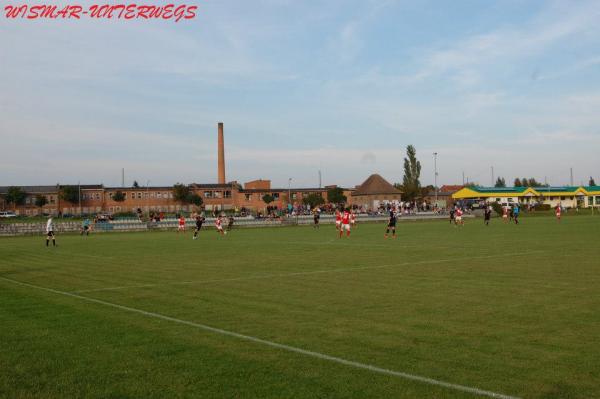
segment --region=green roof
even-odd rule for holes
[[[465,187],[465,188],[481,193],[521,193],[525,191],[528,187],[489,187],[469,186]]]

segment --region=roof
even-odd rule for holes
[[[441,186],[438,193],[439,195],[439,192],[455,192],[463,188],[465,186],[463,185],[444,185],[442,186]]]
[[[448,197],[452,195],[452,192],[446,191],[447,192],[438,191],[437,193],[434,191],[429,191],[426,196],[429,197],[435,197],[436,195],[439,197]]]
[[[568,186],[546,187],[488,187],[468,186],[453,194],[452,197],[456,199],[469,198],[504,197],[505,196],[519,197],[528,196],[555,196],[596,195],[600,194],[600,187],[596,186]]]
[[[18,187],[27,193],[42,193],[57,192],[58,190],[57,186],[56,185],[52,185],[50,186],[16,186]],[[14,187],[12,186],[4,186],[0,187],[0,194],[5,194],[8,192],[9,188]]]
[[[366,195],[389,194],[401,194],[402,192],[397,189],[382,177],[378,174],[372,174],[360,185],[352,195],[355,196]]]

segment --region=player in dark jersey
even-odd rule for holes
[[[488,226],[491,218],[492,208],[491,206],[487,206],[485,209],[484,214],[484,222],[486,226]]]
[[[317,208],[316,207],[313,211],[313,219],[314,223],[313,227],[315,228],[319,228],[320,214],[320,210]]]
[[[195,221],[196,226],[195,229],[193,237],[194,240],[197,239],[199,231],[201,230],[203,223],[205,220],[204,216],[202,215],[197,215]]]
[[[449,212],[450,220],[450,224],[456,223],[455,222],[455,210],[454,206],[452,206]]]
[[[233,215],[232,215],[228,217],[228,220],[227,231],[231,231],[233,227],[235,221]]]
[[[385,235],[386,236],[384,236],[387,240],[390,229],[392,230],[392,237],[396,239],[396,223],[397,219],[395,214],[393,210],[390,210],[388,223]]]

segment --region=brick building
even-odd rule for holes
[[[172,212],[193,210],[196,206],[177,202],[174,198],[173,187],[108,187],[100,185],[76,185],[79,195],[76,203],[71,203],[62,199],[60,194],[65,185],[42,186],[22,186],[21,188],[26,194],[25,202],[20,205],[8,204],[4,197],[10,187],[0,187],[0,210],[13,210],[20,215],[57,214],[69,215],[107,213],[134,212],[140,209],[144,212],[155,211]],[[264,211],[267,206],[283,209],[290,203],[298,206],[306,196],[315,193],[321,195],[327,203],[327,190],[333,186],[322,188],[271,188],[271,181],[261,179],[247,182],[242,186],[236,181],[226,183],[225,170],[225,157],[223,123],[218,123],[218,171],[216,184],[201,184],[195,183],[188,185],[191,191],[201,197],[206,210],[248,209],[254,211]],[[45,196],[47,204],[42,207],[35,206],[37,196]],[[273,197],[273,202],[266,204],[262,198],[267,194]],[[123,201],[117,201],[112,198],[120,191],[124,197]],[[344,189],[344,194],[350,200],[353,189]]]

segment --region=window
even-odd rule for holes
[[[159,199],[163,198],[162,197],[162,193],[158,192],[157,194],[156,192],[156,197]]]
[[[291,198],[294,200],[298,199],[297,198],[297,194],[296,193],[292,193],[294,194],[291,194]]]
[[[221,198],[222,194],[223,193],[219,191],[215,191],[214,194],[214,198]]]
[[[278,200],[280,196],[280,194],[278,193],[273,193],[272,195],[275,200]]]
[[[140,199],[142,199],[142,193],[140,192],[137,193],[137,198]]]
[[[501,199],[500,198],[496,198],[496,202],[501,202]]]
[[[163,196],[164,198],[168,198],[172,197],[172,194],[170,194],[166,192],[164,194],[163,192]]]
[[[50,203],[53,204],[55,203],[55,198],[54,196],[50,196]]]
[[[247,201],[251,201],[252,199],[252,195],[250,194],[245,194],[245,200]]]
[[[205,191],[204,193],[204,197],[207,198],[212,198],[212,192],[210,191]]]
[[[565,200],[565,196],[561,196],[560,198],[561,200]]]
[[[153,192],[150,193],[150,198],[154,198],[155,197],[155,193]]]
[[[96,200],[100,200],[100,193],[96,193],[95,198]]]
[[[508,203],[513,203],[513,201],[514,203],[513,198],[508,198]]]
[[[147,198],[145,199],[149,198],[149,194],[147,191],[144,195],[144,198]]]
[[[231,191],[224,191],[224,198],[231,198]]]

